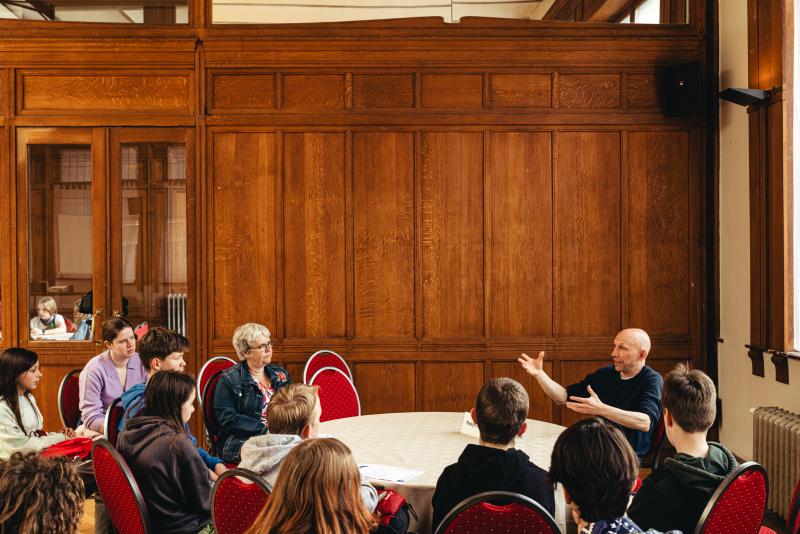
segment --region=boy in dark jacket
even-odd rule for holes
[[[713,425],[716,414],[716,389],[710,378],[700,370],[689,370],[687,366],[680,364],[665,379],[662,395],[666,436],[677,451],[675,458],[666,459],[663,465],[654,471],[644,481],[629,508],[628,515],[641,527],[662,530],[670,528],[688,532],[693,532],[708,501],[723,479],[737,467],[737,462],[731,452],[720,444],[706,441],[707,430]]]
[[[480,436],[480,445],[467,445],[456,463],[447,467],[439,477],[433,498],[433,530],[437,527],[444,518],[459,502],[478,493],[490,491],[508,491],[522,494],[536,501],[553,514],[555,508],[553,487],[546,482],[546,471],[532,463],[524,452],[514,448],[516,437],[523,435],[527,428],[526,420],[529,408],[528,394],[519,383],[509,378],[494,378],[486,383],[479,392],[476,402],[476,407],[471,410],[472,419],[478,425]]]

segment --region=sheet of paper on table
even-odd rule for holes
[[[464,412],[461,426],[460,433],[476,438],[479,438],[480,436],[478,427],[476,423],[472,421],[471,412]]]
[[[366,479],[384,481],[402,484],[423,473],[423,471],[394,466],[378,464],[362,464],[358,466],[361,473]]]

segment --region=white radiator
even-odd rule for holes
[[[174,330],[185,336],[187,335],[187,295],[184,293],[172,293],[167,295],[167,327]]]
[[[767,504],[768,509],[784,518],[788,515],[790,502],[795,488],[800,478],[800,415],[775,407],[761,407],[753,410],[753,446],[754,460],[765,467],[769,475],[769,496]]]

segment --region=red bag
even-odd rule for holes
[[[389,523],[396,515],[400,509],[402,507],[407,504],[405,498],[394,490],[388,489],[379,494],[379,500],[375,510],[380,516],[379,525],[385,527],[389,524]]]
[[[54,444],[40,452],[42,457],[47,457],[66,456],[72,458],[78,458],[82,460],[88,459],[91,453],[92,443],[92,438],[77,437]]]

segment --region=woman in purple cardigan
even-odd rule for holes
[[[147,374],[135,349],[136,339],[132,325],[122,318],[113,318],[103,322],[102,335],[106,351],[92,358],[85,366],[79,377],[79,392],[81,416],[85,428],[97,432],[104,432],[104,419],[106,410],[113,401],[121,396],[123,392],[138,384],[146,382]]]

